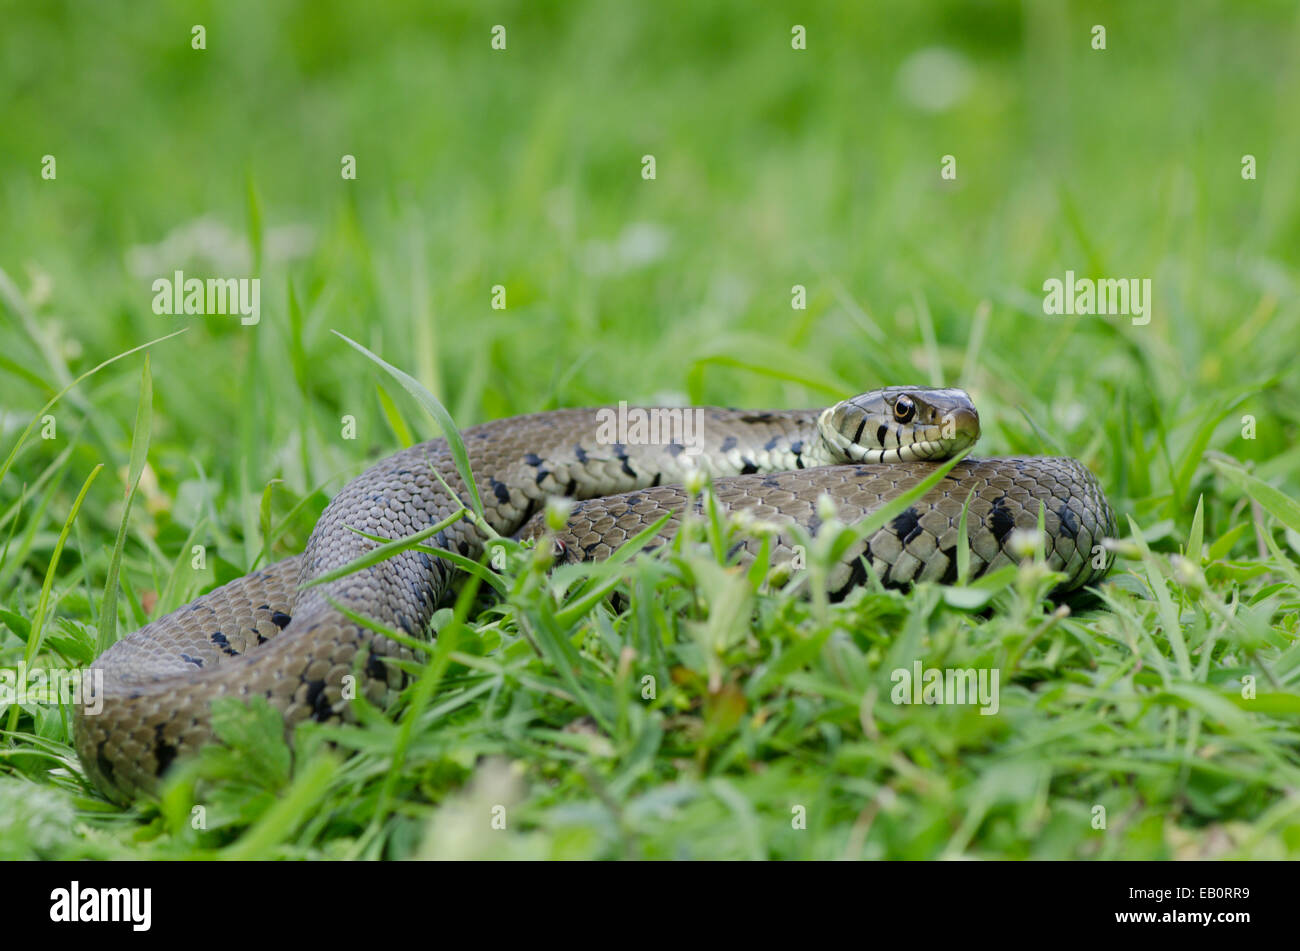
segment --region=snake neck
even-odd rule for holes
[[[488,526],[501,535],[515,535],[553,496],[581,500],[682,482],[695,471],[716,478],[752,473],[805,469],[838,462],[816,423],[819,411],[743,411],[714,408],[620,407],[571,410],[499,420],[466,429],[462,434]],[[303,556],[300,583],[306,583],[355,560],[376,546],[364,534],[396,539],[418,532],[454,514],[470,498],[444,440],[434,440],[397,453],[346,485],[322,513]],[[317,617],[335,614],[330,601],[417,634],[457,576],[449,562],[424,553],[405,552],[358,573],[302,592],[294,613],[293,630]],[[470,519],[462,518],[432,537],[432,545],[472,560],[481,557],[487,540]],[[459,498],[447,495],[444,481]]]

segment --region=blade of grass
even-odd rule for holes
[[[254,568],[262,562],[264,558],[269,558],[272,541],[272,500],[274,486],[284,482],[278,478],[272,478],[265,484],[261,497],[259,508],[259,527],[262,540],[262,546],[252,565]]]
[[[132,505],[146,463],[152,432],[152,383],[149,354],[145,354],[135,420],[123,509],[110,559],[100,606],[100,622],[96,646],[96,655],[101,654],[116,642],[118,582]]]
[[[50,408],[79,383],[115,362],[149,347],[185,332],[185,328],[127,350],[112,357],[80,375],[47,401],[44,405],[33,417],[31,421],[20,435],[16,444],[0,468],[0,483],[4,479],[21,447],[32,430]]]
[[[308,486],[312,480],[312,454],[310,448],[310,428],[311,414],[307,411],[312,402],[311,377],[303,336],[303,313],[292,280],[287,280],[287,310],[289,327],[288,344],[290,362],[298,389],[303,401],[303,408],[299,413],[299,447],[303,484]]]
[[[63,548],[85,497],[91,485],[103,467],[103,463],[98,463],[88,476],[75,499],[68,516],[59,535],[48,565],[24,653],[24,660],[29,666],[39,649],[44,638],[44,627],[50,594]],[[16,729],[20,705],[14,704],[10,709],[7,729],[11,732]]]
[[[970,560],[970,547],[968,531],[968,514],[969,506],[974,496],[975,490],[971,489],[964,503],[959,521],[956,558],[957,562],[957,586],[964,586],[969,578]]]
[[[415,444],[415,439],[396,405],[382,385],[376,383],[376,390],[383,414],[400,445],[405,449]]]
[[[241,860],[266,857],[276,845],[285,841],[313,813],[313,809],[325,795],[334,781],[339,765],[338,757],[322,751],[300,771],[290,786],[258,820],[253,826],[220,854],[220,858],[228,860]]]
[[[1156,599],[1158,611],[1177,664],[1179,673],[1184,679],[1191,680],[1191,668],[1189,656],[1178,614],[1170,595],[1165,575],[1132,516],[1128,516],[1132,539],[1138,548],[1147,571],[1150,586]]]
[[[461,509],[441,521],[420,531],[404,537],[384,543],[341,566],[308,581],[301,586],[305,589],[334,581],[370,567],[394,555],[415,547],[418,543],[438,533],[465,516],[465,510]],[[364,536],[365,533],[351,529]]]
[[[407,390],[434,419],[441,428],[458,471],[470,494],[475,513],[481,518],[484,511],[481,499],[470,466],[467,451],[460,433],[449,413],[438,399],[410,375],[393,366],[363,346],[340,332],[333,329],[333,333],[387,372]]]
[[[1201,565],[1203,542],[1203,512],[1204,496],[1200,495],[1198,500],[1184,555],[1197,567]]]
[[[1215,469],[1235,483],[1249,496],[1283,524],[1295,531],[1300,532],[1300,504],[1279,490],[1247,472],[1232,460],[1215,456],[1211,461]]]

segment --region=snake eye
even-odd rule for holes
[[[907,423],[915,416],[915,404],[908,396],[904,395],[898,398],[894,405],[894,415],[896,420],[901,423]]]

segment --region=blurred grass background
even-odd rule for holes
[[[1294,496],[1300,488],[1300,382],[1297,378],[1300,123],[1300,19],[1294,2],[1210,3],[709,3],[325,3],[5,4],[0,39],[0,264],[23,300],[0,299],[0,439],[7,453],[32,415],[64,382],[115,354],[183,326],[187,332],[152,349],[154,416],[150,463],[128,541],[127,584],[146,590],[194,531],[217,551],[214,570],[169,593],[175,604],[222,577],[244,573],[260,549],[258,497],[273,478],[277,518],[306,497],[275,551],[298,551],[325,499],[369,460],[396,448],[369,369],[328,330],[338,329],[416,375],[466,425],[496,416],[620,400],[810,406],[889,382],[949,382],[971,390],[986,424],[981,453],[1069,451],[1096,468],[1120,513],[1137,516],[1153,543],[1187,531],[1198,493],[1210,492],[1206,537],[1225,531],[1247,503],[1199,462],[1204,447],[1232,454]],[[91,487],[72,542],[59,612],[93,621],[93,601],[117,524],[140,378],[138,355],[95,376],[55,408],[60,438],[28,442],[0,489],[19,547],[0,572],[0,596],[26,614],[73,496],[96,462],[110,470]],[[177,269],[191,276],[261,276],[262,323],[153,315],[151,282]],[[1072,269],[1081,276],[1153,279],[1152,322],[1043,316],[1042,282]],[[41,484],[43,507],[15,512],[23,487]],[[507,27],[507,50],[490,49],[492,25]],[[807,27],[807,50],[791,50],[792,25]],[[356,417],[358,440],[340,439],[342,416]],[[807,286],[807,310],[790,308],[794,284]],[[942,156],[956,157],[957,180],[940,179]],[[340,178],[343,155],[356,156],[357,180]],[[192,25],[206,26],[206,50],[191,49]],[[1242,180],[1244,154],[1258,159],[1258,179]],[[1092,25],[1105,25],[1107,49],[1092,50]],[[56,157],[57,180],[40,178],[44,155]],[[1242,415],[1257,418],[1256,439],[1242,439]],[[489,306],[496,284],[506,287],[507,309]],[[656,180],[640,176],[645,154],[656,157]]]
[[[325,4],[198,3],[193,10],[57,3],[13,6],[2,38],[6,120],[0,129],[5,267],[24,287],[50,282],[41,323],[69,355],[95,361],[173,327],[150,311],[152,270],[130,274],[128,252],[207,218],[247,245],[250,181],[259,198],[262,237],[288,236],[298,256],[262,259],[264,324],[252,332],[219,320],[180,320],[191,329],[157,357],[160,416],[184,433],[206,433],[197,450],[216,468],[235,450],[228,410],[246,389],[292,367],[285,289],[292,278],[308,313],[302,334],[313,399],[335,408],[372,416],[376,405],[329,326],[408,360],[465,422],[553,405],[677,391],[714,402],[820,401],[826,394],[711,364],[699,379],[688,372],[714,354],[770,365],[783,349],[799,373],[822,367],[853,389],[929,375],[917,325],[918,295],[931,315],[946,378],[956,379],[979,301],[995,303],[972,385],[1002,405],[1082,403],[1095,428],[1099,392],[1122,389],[1177,405],[1185,389],[1221,389],[1272,377],[1290,361],[1266,330],[1295,317],[1296,163],[1297,26],[1294,5],[973,3],[811,4],[787,10],[736,3],[697,5]],[[1158,316],[1148,328],[1043,318],[1041,283],[1064,272],[1153,278]],[[930,47],[950,56],[914,82],[947,92],[948,108],[926,110],[907,95],[906,67]],[[175,253],[174,265],[206,276],[230,258]],[[264,422],[266,440],[297,428],[286,411]],[[808,311],[790,310],[791,285],[809,287]],[[790,49],[793,22],[808,27],[809,49]],[[58,181],[39,179],[41,155],[58,159]],[[489,49],[489,28],[508,27],[507,51]],[[1091,24],[1107,26],[1108,50],[1090,49]],[[207,51],[190,49],[191,24],[207,26]],[[507,287],[508,310],[489,309],[491,285]],[[1258,156],[1259,180],[1241,180],[1244,153]],[[341,155],[357,156],[358,180],[340,179]],[[957,157],[958,180],[940,181],[942,155]],[[657,181],[640,179],[641,155],[657,157]],[[748,337],[771,341],[770,353],[751,352]],[[33,358],[16,339],[6,353]]]

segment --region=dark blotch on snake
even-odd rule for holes
[[[313,719],[319,722],[326,722],[332,717],[333,713],[329,700],[325,692],[325,681],[322,679],[309,682],[306,698],[307,705],[313,709]]]
[[[157,775],[161,775],[175,759],[177,754],[176,746],[166,741],[163,733],[165,724],[157,723],[154,732],[155,737],[154,750],[154,755],[157,762]]]
[[[622,469],[623,473],[632,478],[636,478],[636,474],[629,464],[629,456],[625,445],[621,444],[614,444],[614,456],[622,462]]]
[[[218,631],[213,633],[210,638],[212,642],[218,646],[224,653],[230,656],[239,656],[239,652],[231,647],[227,638],[222,632]]]
[[[905,545],[910,543],[920,534],[922,530],[919,524],[919,516],[914,507],[909,507],[892,521],[891,526]]]
[[[114,769],[112,763],[104,754],[104,750],[107,740],[102,740],[97,744],[96,751],[96,765],[100,772],[108,782],[113,782]]]
[[[1000,545],[1015,526],[1014,518],[1008,509],[1005,494],[993,502],[988,524],[995,537]]]
[[[1062,531],[1072,539],[1078,538],[1079,528],[1077,521],[1067,505],[1063,502],[1056,513],[1060,521]]]
[[[944,549],[939,549],[940,553],[947,559],[947,565],[944,573],[940,580],[940,584],[951,585],[957,581],[957,568],[956,549],[955,545]]]
[[[290,623],[291,619],[290,615],[279,611],[272,613],[271,621],[282,630]]]
[[[867,577],[865,555],[852,561],[848,581],[839,589],[829,593],[829,599],[833,602],[842,601],[855,587],[865,584]]]

